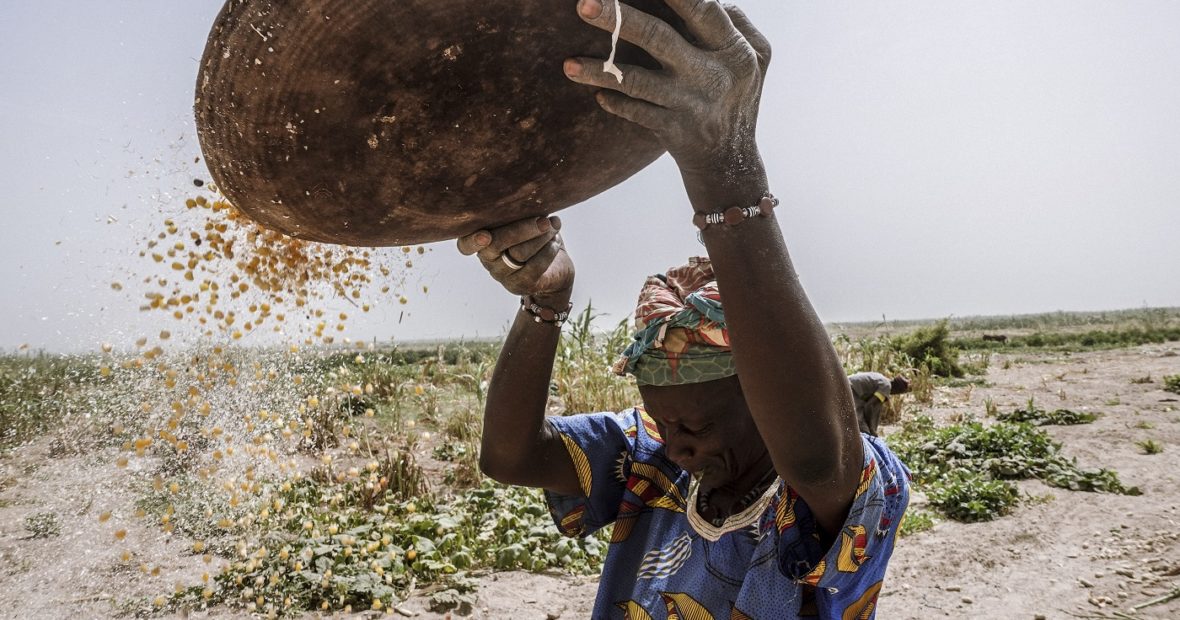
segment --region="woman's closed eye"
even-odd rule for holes
[[[702,436],[708,434],[713,428],[713,424],[710,423],[696,429],[684,426],[680,427],[681,431],[692,436]]]

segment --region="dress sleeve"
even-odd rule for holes
[[[548,418],[548,422],[561,437],[574,463],[583,494],[575,496],[546,491],[545,495],[548,506],[556,524],[563,534],[577,537],[586,536],[615,521],[623,495],[637,439],[641,433],[643,424],[637,410],[632,409],[619,413],[600,413]]]
[[[858,488],[847,518],[831,546],[825,550],[820,545],[814,519],[800,498],[788,487],[780,494],[777,514],[780,521],[778,559],[783,573],[813,590],[820,617],[872,617],[888,561],[892,553],[899,526],[909,501],[910,471],[878,438],[862,435],[865,463]],[[782,527],[784,517],[799,530],[792,534]]]

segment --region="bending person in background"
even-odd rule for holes
[[[567,58],[563,67],[570,80],[593,87],[601,108],[652,130],[677,162],[693,211],[668,209],[668,217],[694,220],[709,256],[646,280],[636,314],[638,333],[617,368],[636,377],[644,406],[621,412],[545,418],[545,409],[561,323],[569,313],[575,267],[563,244],[557,218],[528,219],[460,238],[460,251],[477,255],[490,275],[523,300],[495,368],[488,391],[480,459],[482,471],[501,482],[543,488],[558,528],[580,537],[613,523],[611,541],[593,614],[594,619],[733,618],[778,619],[814,614],[824,618],[872,618],[908,494],[908,471],[879,440],[859,433],[849,384],[827,334],[797,278],[777,221],[755,135],[761,86],[770,55],[768,43],[739,10],[708,0],[665,0],[686,22],[693,44],[665,24],[622,3],[622,38],[644,48],[664,69],[624,68],[624,82],[602,72],[602,59]],[[584,20],[608,32],[614,27],[613,3],[582,0],[577,9]]]
[[[895,376],[892,380],[877,372],[861,372],[849,376],[849,381],[856,409],[860,431],[875,437],[879,436],[878,429],[882,411],[885,403],[891,394],[902,394],[909,391],[909,381],[903,376]]]

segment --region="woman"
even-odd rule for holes
[[[593,87],[601,108],[652,130],[678,164],[694,213],[683,213],[697,224],[709,256],[647,281],[636,316],[640,330],[618,369],[636,375],[645,407],[622,412],[545,419],[544,412],[561,321],[567,316],[574,279],[574,265],[563,247],[556,217],[522,221],[460,238],[460,251],[478,255],[486,270],[509,291],[522,296],[522,308],[507,337],[488,391],[481,456],[482,470],[501,482],[544,488],[558,526],[571,535],[584,535],[611,522],[615,525],[594,614],[594,618],[790,618],[802,614],[838,618],[871,618],[908,495],[907,471],[881,442],[859,434],[847,377],[792,268],[783,237],[771,210],[774,204],[755,138],[760,93],[770,54],[766,40],[740,12],[712,0],[666,0],[686,24],[692,44],[663,22],[623,5],[621,38],[642,47],[662,65],[662,71],[623,66],[624,81],[604,72],[602,59],[568,58],[563,67],[570,80]],[[585,21],[608,32],[615,27],[614,3],[581,0],[576,9]]]

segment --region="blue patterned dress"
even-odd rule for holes
[[[717,528],[696,513],[696,489],[690,475],[669,460],[654,422],[639,408],[617,413],[588,414],[548,419],[559,432],[574,461],[585,497],[547,493],[548,504],[558,526],[567,536],[585,536],[613,522],[612,537],[594,609],[593,619],[652,620],[794,619],[800,617],[873,619],[886,568],[909,497],[909,471],[880,440],[863,434],[865,461],[859,488],[842,529],[829,549],[823,549],[809,506],[781,479],[752,505]]]

